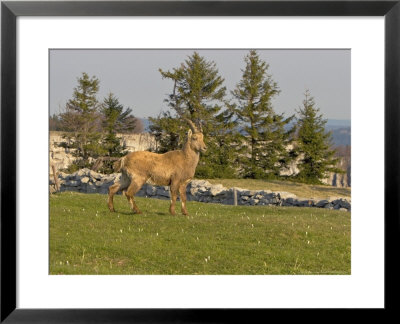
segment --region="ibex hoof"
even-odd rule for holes
[[[113,208],[109,208],[110,212],[115,212],[115,209]]]

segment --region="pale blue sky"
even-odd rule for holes
[[[123,105],[131,107],[136,117],[145,118],[151,116],[157,116],[161,110],[168,109],[163,101],[172,90],[174,84],[170,81],[162,79],[158,69],[169,70],[180,65],[194,50],[70,50],[60,50],[52,49],[50,53],[50,114],[58,113],[60,109],[72,95],[73,89],[77,84],[77,78],[85,71],[91,76],[95,75],[100,81],[100,90],[98,96],[101,101],[110,92],[114,93]],[[269,64],[269,72],[277,83],[281,91],[273,103],[276,112],[291,116],[301,104],[305,90],[309,89],[325,119],[350,119],[350,113],[351,57],[350,50],[259,50],[260,57]],[[244,58],[249,50],[195,50],[207,59],[215,62],[220,74],[224,78],[228,96],[240,79],[244,65]]]

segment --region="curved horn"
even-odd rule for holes
[[[198,128],[201,133],[203,133],[202,123],[201,122],[197,123],[199,124],[199,127]]]
[[[190,127],[193,132],[193,133],[198,132],[197,128],[193,122],[187,118],[184,118],[184,120],[188,123]]]

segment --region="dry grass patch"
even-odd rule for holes
[[[340,188],[324,185],[312,185],[288,181],[270,180],[246,179],[208,179],[206,180],[213,184],[221,184],[228,188],[236,187],[253,190],[262,190],[281,191],[290,192],[300,197],[306,198],[327,199],[331,197],[345,197],[350,198],[351,194],[351,188]]]

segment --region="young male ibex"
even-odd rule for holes
[[[171,203],[169,210],[173,216],[175,213],[175,204],[179,192],[181,203],[181,208],[182,214],[187,215],[186,202],[186,187],[194,175],[199,159],[199,153],[206,151],[206,146],[203,140],[203,135],[201,125],[198,129],[191,120],[185,119],[190,127],[186,142],[181,150],[176,150],[161,154],[154,153],[146,151],[132,152],[114,163],[114,170],[122,173],[120,181],[109,187],[109,191],[108,206],[110,211],[114,212],[113,197],[118,191],[123,190],[128,200],[133,211],[137,213],[141,213],[134,200],[134,196],[140,189],[146,181],[156,185],[170,186]]]

